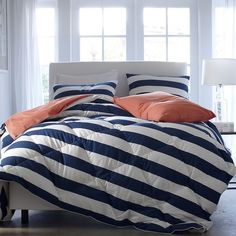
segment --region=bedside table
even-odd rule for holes
[[[232,131],[228,132],[221,131],[220,134],[223,135],[236,135],[236,131]]]
[[[232,180],[231,180],[227,189],[231,190],[234,189],[235,191],[236,187],[236,176],[234,176]],[[226,135],[230,136],[231,135],[236,135],[236,131],[224,132],[221,131],[220,133],[222,136]],[[236,165],[236,161],[234,161],[235,163]],[[234,186],[229,186],[232,185]]]

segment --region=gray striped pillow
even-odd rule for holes
[[[130,74],[126,74],[128,82],[129,88],[129,95],[134,95],[152,92],[159,91],[167,92],[168,93],[186,98],[189,98],[189,76],[180,76],[176,77],[170,76],[154,76],[150,75]]]

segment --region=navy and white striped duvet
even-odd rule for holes
[[[74,107],[73,116],[67,116],[73,109],[64,113],[61,119],[47,121],[28,130],[14,142],[7,134],[3,137],[3,143],[0,178],[6,180],[18,182],[33,193],[50,202],[64,209],[90,216],[100,221],[117,226],[126,226],[131,225],[141,230],[171,233],[177,231],[195,229],[203,231],[209,229],[212,224],[210,218],[217,204],[222,193],[236,171],[229,153],[222,143],[220,136],[213,128],[205,123],[155,123],[131,117],[126,113],[113,104],[92,104],[91,106],[77,107],[78,115]],[[101,115],[97,110],[96,106],[103,106]],[[95,111],[88,111],[93,107]]]

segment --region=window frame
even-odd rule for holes
[[[57,0],[37,0],[37,8],[54,8],[55,12],[55,44],[54,48],[55,54],[55,61],[58,61],[58,23],[57,25],[58,19],[58,13]]]
[[[37,4],[36,8],[53,8],[55,13],[55,20],[54,18],[55,24],[54,28],[55,27],[54,31],[55,35],[51,36],[50,37],[54,39],[54,61],[57,61],[58,55],[58,38],[57,23],[57,1],[55,0],[37,0]],[[47,75],[49,79],[49,64],[41,64],[40,62],[40,77],[42,81],[43,84],[43,81],[44,83],[43,76],[45,69],[48,71]],[[49,98],[49,90],[47,95],[44,92],[45,87],[43,85],[43,96],[44,102],[47,102]],[[48,82],[48,87],[49,85],[49,80]],[[39,34],[38,37],[39,39]],[[44,37],[45,39],[45,36]]]
[[[200,64],[199,54],[198,27],[199,23],[198,20],[199,2],[190,0],[133,0],[87,0],[73,0],[69,1],[55,0],[38,0],[41,6],[52,6],[56,7],[57,13],[56,15],[58,24],[56,28],[57,37],[55,45],[57,49],[56,61],[79,61],[80,50],[78,26],[74,23],[78,21],[78,11],[79,7],[125,7],[127,20],[126,27],[126,61],[137,60],[144,60],[144,46],[143,17],[143,7],[168,7],[173,8],[177,7],[184,8],[186,7],[190,9],[190,60],[191,72],[190,74],[191,78],[190,82],[191,92],[191,100],[199,103],[200,91],[200,70],[199,72]]]
[[[99,7],[103,8],[103,7],[107,8],[112,7],[122,7],[126,8],[126,18],[127,16],[126,25],[126,60],[128,60],[132,58],[134,58],[130,56],[129,50],[132,45],[132,44],[127,42],[133,41],[132,40],[132,32],[130,28],[128,23],[131,18],[128,19],[128,14],[132,8],[132,1],[120,0],[119,1],[113,0],[114,1],[108,0],[99,1],[95,0],[77,0],[71,2],[71,31],[72,35],[71,42],[71,48],[74,48],[71,52],[71,59],[74,61],[79,61],[80,59],[80,43],[79,26],[78,21],[79,23],[79,8],[88,7]],[[103,39],[107,36],[102,35]]]
[[[126,26],[127,24],[127,20],[125,26],[126,31],[122,34],[106,34],[104,28],[104,9],[111,8],[109,5],[109,7],[105,6],[106,7],[102,7],[101,11],[102,17],[102,24],[101,33],[99,34],[79,34],[79,43],[81,43],[81,40],[86,39],[96,39],[96,38],[101,40],[101,60],[103,61],[107,61],[105,51],[106,53],[106,46],[105,41],[108,39],[124,39],[125,41],[126,42],[127,40],[126,34],[127,32]],[[127,47],[125,46],[125,58],[122,60],[125,61],[128,59],[126,57]],[[82,60],[81,55],[81,49],[78,57],[79,60]],[[120,7],[119,5],[119,8],[125,9],[125,12],[127,16],[127,14],[126,7]],[[79,11],[78,19],[80,16],[80,9],[82,9],[84,8],[80,6]],[[80,22],[78,21],[79,22],[78,25],[80,25]],[[125,45],[127,44],[125,42]],[[87,8],[86,6],[85,8]]]
[[[136,46],[135,51],[140,50],[140,55],[137,57],[144,60],[144,36],[143,27],[141,26],[143,17],[143,9],[146,7],[181,8],[190,8],[190,65],[191,69],[190,74],[191,79],[190,80],[190,88],[191,92],[190,95],[190,99],[198,103],[199,97],[199,88],[198,57],[198,30],[196,26],[198,23],[198,17],[197,13],[198,7],[197,1],[185,0],[180,0],[176,1],[172,0],[144,0],[142,1],[136,1],[137,5],[135,9],[136,9],[136,16],[139,16],[140,19],[135,21],[140,23],[138,27],[139,29],[136,36],[138,38]],[[165,43],[168,44],[168,42]],[[167,36],[168,38],[168,33]]]

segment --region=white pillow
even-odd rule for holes
[[[56,83],[59,84],[82,84],[93,83],[109,81],[113,80],[117,80],[118,76],[118,72],[115,70],[113,70],[111,71],[99,74],[90,74],[78,75],[74,75],[58,74],[56,79]]]

